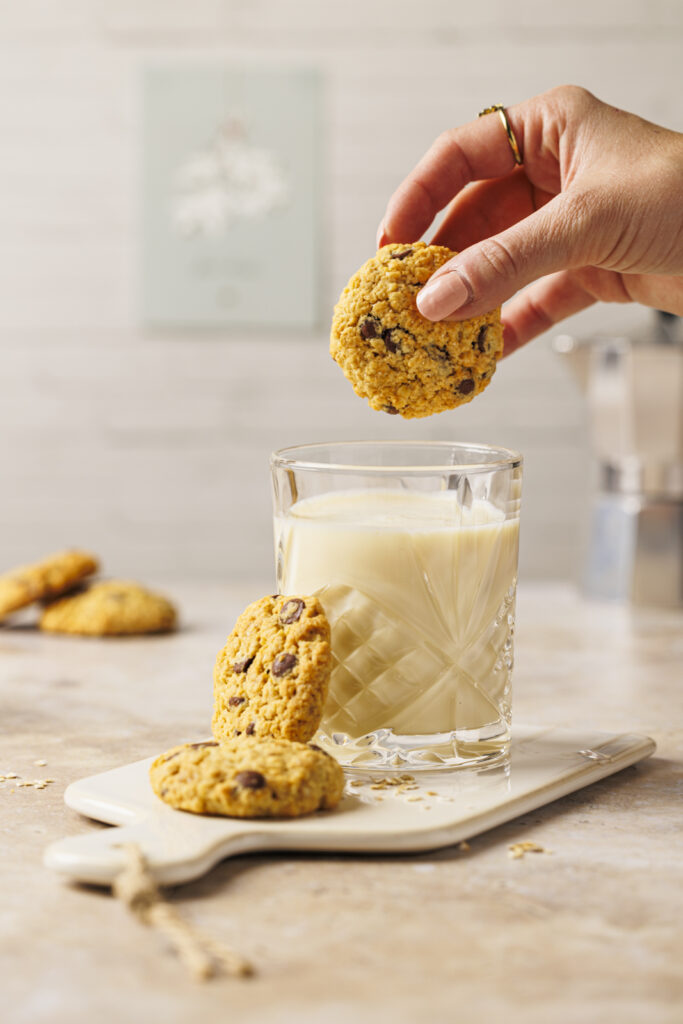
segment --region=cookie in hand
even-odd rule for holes
[[[455,255],[449,248],[417,242],[412,244],[392,244],[384,246],[351,278],[335,307],[331,332],[330,351],[359,396],[367,398],[372,409],[409,418],[422,417],[447,410],[470,401],[488,386],[503,348],[500,307],[485,315],[456,322],[432,322],[421,316],[416,305],[416,296],[434,272]]]

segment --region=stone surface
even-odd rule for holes
[[[53,839],[99,827],[63,807],[62,790],[73,780],[210,734],[212,662],[242,607],[269,588],[268,584],[236,590],[213,585],[166,587],[182,608],[184,629],[175,636],[108,640],[42,636],[28,626],[0,629],[0,772],[56,780],[41,791],[0,782],[0,939],[4,1021],[8,1024],[72,1024],[83,1021],[177,1022],[210,1017],[262,1024],[444,1021],[487,1018],[518,1024],[612,1021],[665,1024],[681,1021],[683,733],[680,722],[680,667],[683,654],[683,615],[632,611],[582,602],[568,588],[521,589],[513,714],[521,721],[650,733],[660,746],[651,760],[473,840],[467,854],[453,848],[418,856],[251,855],[224,862],[203,879],[173,891],[171,898],[187,917],[253,959],[259,974],[248,981],[217,979],[200,987],[185,976],[167,947],[101,890],[67,884],[41,867],[42,848]],[[509,859],[508,845],[532,840],[554,852]]]

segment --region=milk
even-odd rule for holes
[[[482,499],[463,508],[452,491],[425,493],[392,490],[340,491],[295,502],[286,516],[275,520],[280,592],[288,594],[317,594],[331,623],[334,666],[322,729],[339,744],[385,728],[398,736],[452,733],[472,738],[505,733],[510,715],[510,685],[519,524]]]

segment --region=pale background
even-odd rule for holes
[[[584,409],[578,391],[546,338],[502,364],[491,388],[469,407],[423,421],[403,421],[370,412],[327,355],[327,328],[333,301],[351,273],[373,252],[375,230],[389,195],[436,134],[496,101],[510,104],[565,81],[584,85],[604,99],[680,130],[683,126],[680,81],[683,5],[677,0],[578,0],[570,5],[508,0],[345,0],[341,2],[262,0],[26,0],[4,7],[0,23],[0,466],[1,496],[0,565],[8,566],[69,544],[90,546],[102,555],[108,572],[151,580],[180,575],[236,580],[272,574],[268,456],[272,448],[307,441],[365,437],[485,440],[521,449],[526,459],[522,577],[570,577],[576,572],[581,516],[587,499],[588,451]],[[153,333],[139,328],[141,77],[150,61],[203,59],[319,67],[325,76],[324,157],[326,196],[322,213],[323,278],[319,331],[305,337],[277,333]],[[623,307],[605,307],[572,323],[575,332],[629,328],[643,322],[643,313]]]

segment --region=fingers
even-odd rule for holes
[[[551,275],[536,282],[517,295],[503,310],[504,344],[504,356],[508,355],[564,319],[579,312],[594,303],[597,299],[584,287],[579,275],[567,271]]]
[[[511,172],[516,165],[508,140],[498,115],[494,113],[442,134],[396,191],[390,200],[377,237],[378,247],[390,241],[414,242],[425,232],[438,212],[468,183],[477,180],[501,177]],[[524,153],[524,103],[506,111],[520,146]]]
[[[586,266],[573,271],[565,271],[550,275],[532,284],[513,299],[503,310],[504,338],[504,356],[509,354],[564,319],[586,308],[597,301],[608,302],[625,302],[634,301],[683,316],[683,278],[663,275],[627,275],[592,266]]]
[[[552,198],[552,194],[538,189],[530,183],[523,168],[517,168],[513,173],[502,178],[470,184],[455,197],[432,239],[433,244],[444,245],[456,251],[460,251],[490,236],[502,231],[533,213]]]
[[[464,250],[441,267],[417,296],[418,309],[430,320],[462,319],[483,314],[507,300],[521,288],[532,281],[561,270],[599,264],[614,241],[606,227],[600,199],[590,195],[563,193],[549,201],[539,210],[503,231]]]

